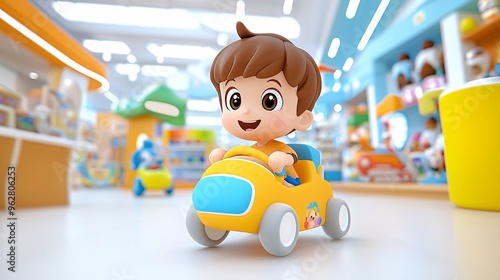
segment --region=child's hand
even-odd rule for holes
[[[268,163],[269,166],[273,172],[278,173],[282,172],[282,171],[285,166],[289,166],[293,164],[295,162],[294,161],[293,157],[289,154],[279,151],[275,151],[277,152],[274,152],[269,156]]]
[[[209,160],[210,164],[212,164],[218,161],[222,160],[223,156],[225,155],[227,151],[223,149],[219,148],[213,149],[209,156]]]

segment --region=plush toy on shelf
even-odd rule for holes
[[[422,45],[422,49],[417,55],[415,59],[415,70],[416,74],[417,82],[422,82],[426,78],[432,76],[443,76],[445,72],[444,65],[444,59],[441,46],[436,45],[432,40],[425,40]]]
[[[478,0],[477,6],[483,20],[487,20],[493,18],[491,17],[498,16],[500,13],[500,6],[498,0]]]
[[[138,196],[142,195],[145,189],[165,189],[167,194],[172,194],[174,187],[172,184],[172,178],[170,174],[163,164],[163,160],[159,156],[155,150],[153,141],[147,139],[143,141],[142,147],[135,151],[132,156],[131,163],[131,169],[137,171],[137,176],[134,181],[133,188],[134,194]]]
[[[433,146],[436,140],[440,134],[441,133],[437,121],[434,117],[431,117],[425,121],[425,129],[421,134],[419,140],[419,149],[420,151],[424,151]]]
[[[400,90],[407,85],[411,84],[413,83],[412,74],[413,65],[408,54],[404,53],[399,56],[398,62],[395,63],[392,68],[392,73],[393,79],[397,81],[398,87]]]
[[[434,117],[431,117],[425,121],[425,129],[423,132],[414,134],[411,138],[410,148],[410,152],[409,156],[416,167],[418,171],[418,181],[421,183],[446,183],[446,181],[444,151],[444,142],[440,127],[437,121]]]
[[[472,72],[474,76],[474,79],[479,79],[491,76],[490,75],[490,64],[491,62],[490,57],[486,50],[481,47],[475,47],[466,52],[466,64]]]

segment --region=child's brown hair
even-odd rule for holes
[[[219,96],[219,100],[222,108],[222,98],[219,83],[241,76],[245,78],[254,76],[262,79],[271,77],[283,71],[285,78],[290,86],[297,87],[298,104],[297,107],[297,116],[301,115],[305,110],[312,111],[321,91],[322,85],[320,73],[318,68],[314,60],[308,53],[292,44],[289,40],[279,35],[270,33],[256,34],[248,30],[243,23],[238,22],[236,26],[237,32],[241,39],[232,43],[221,50],[214,60],[210,72],[210,78]]]

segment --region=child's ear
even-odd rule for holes
[[[312,112],[308,110],[305,110],[298,118],[297,126],[294,128],[299,131],[303,131],[310,127],[314,120],[314,117]]]

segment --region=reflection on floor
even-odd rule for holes
[[[16,273],[8,272],[6,261],[0,262],[0,279],[114,279],[333,279],[499,279],[500,271],[500,213],[476,211],[457,208],[446,200],[408,198],[393,196],[372,196],[361,194],[339,193],[335,195],[346,200],[350,206],[353,220],[350,233],[341,241],[330,241],[320,228],[301,233],[296,248],[289,256],[281,258],[269,256],[261,246],[257,236],[234,232],[217,248],[203,248],[190,238],[185,227],[185,215],[190,204],[191,194],[189,190],[177,189],[172,197],[152,192],[140,198],[134,197],[131,191],[111,190],[81,190],[71,193],[71,207],[27,209],[18,211],[18,264]],[[5,261],[6,226],[0,226],[0,250]],[[6,213],[0,211],[5,224]]]

